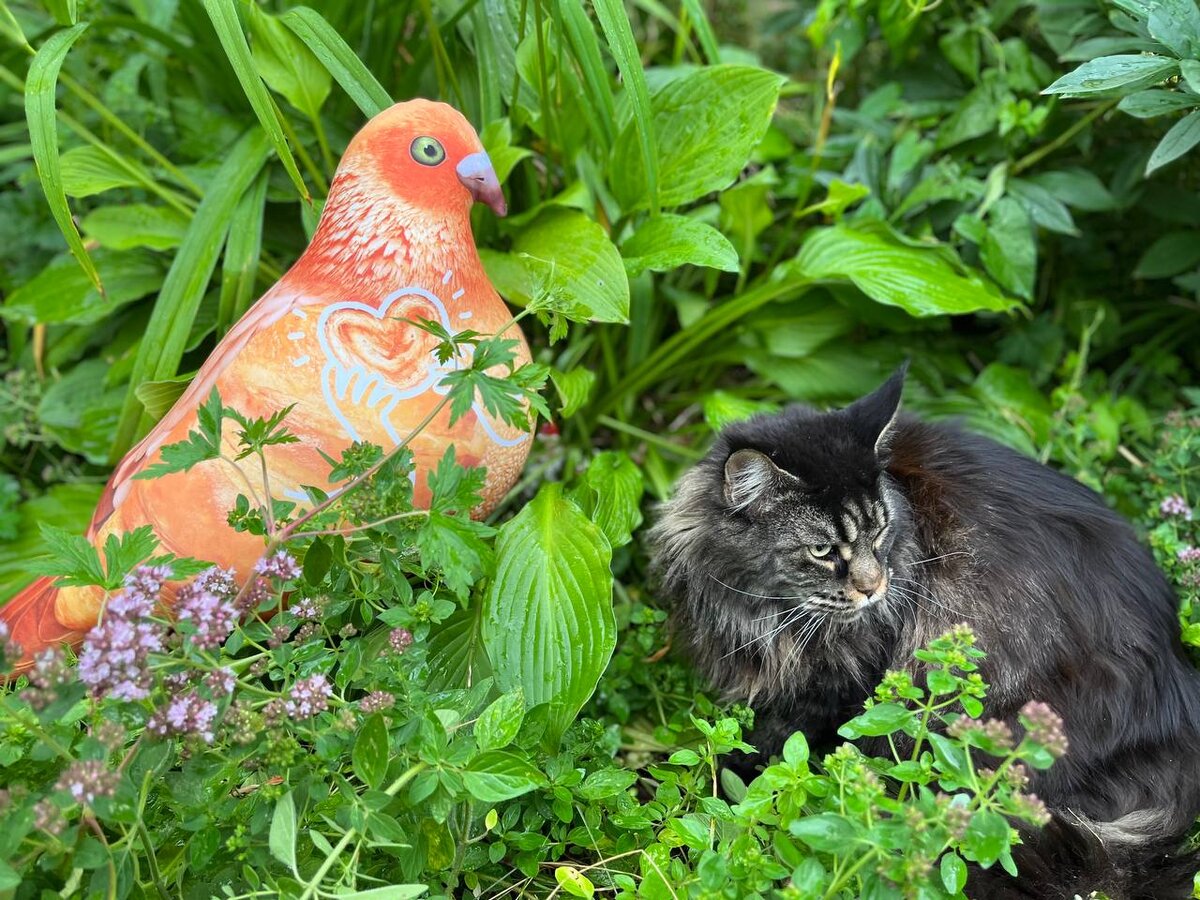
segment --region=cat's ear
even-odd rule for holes
[[[845,411],[856,432],[864,442],[871,445],[877,458],[886,450],[892,429],[899,411],[904,382],[909,364],[906,359],[878,389],[851,404]]]
[[[725,478],[724,488],[726,500],[738,510],[745,509],[767,497],[788,482],[798,482],[797,478],[778,467],[767,455],[753,449],[741,449],[732,453],[726,462],[724,470]]]

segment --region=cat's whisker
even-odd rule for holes
[[[708,572],[708,577],[722,586],[736,593],[759,599],[779,601],[789,601],[803,600],[808,599],[801,595],[783,596],[775,596],[755,593],[737,588],[724,582],[720,579]]]
[[[794,607],[792,611],[779,626],[764,634],[754,636],[749,640],[720,657],[723,660],[757,643],[764,643],[770,640],[784,629],[803,616],[810,613],[802,607]]]
[[[948,613],[972,621],[976,618],[943,602],[936,598],[928,587],[911,579],[892,576],[892,588],[899,592],[908,592],[915,598],[919,597]],[[903,582],[913,586],[911,587],[904,587],[896,582]],[[929,611],[928,607],[924,607]]]
[[[964,556],[973,557],[972,553],[968,551],[953,551],[948,553],[909,563],[911,566],[922,565],[957,556]]]

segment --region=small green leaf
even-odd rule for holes
[[[268,847],[273,856],[295,873],[296,869],[296,852],[297,814],[292,793],[289,791],[277,801],[270,828]]]
[[[1154,149],[1147,163],[1145,172],[1147,176],[1158,169],[1177,159],[1191,150],[1200,142],[1200,109],[1190,113],[1171,127]]]
[[[1012,830],[1006,819],[998,813],[990,810],[979,810],[974,815],[961,842],[967,857],[987,867],[995,862],[1009,847]]]
[[[794,820],[788,825],[788,831],[817,851],[846,853],[852,846],[858,835],[858,829],[851,821],[838,814],[829,812]]]
[[[387,725],[382,715],[377,713],[368,717],[361,727],[353,745],[351,759],[355,775],[365,784],[372,788],[377,788],[381,784],[386,773],[389,762],[389,745]]]
[[[952,852],[947,852],[942,858],[940,865],[940,874],[942,883],[947,892],[953,895],[961,891],[967,882],[968,873],[966,864],[958,855]]]
[[[462,774],[464,785],[473,798],[484,803],[494,803],[514,798],[542,786],[547,782],[545,776],[527,760],[513,753],[501,750],[491,750],[479,754],[472,759]]]
[[[1155,55],[1125,54],[1102,57],[1087,61],[1076,69],[1060,78],[1043,90],[1043,94],[1061,94],[1071,96],[1082,96],[1121,90],[1129,92],[1159,84],[1178,71],[1178,61]]]
[[[593,883],[576,868],[568,865],[559,865],[554,869],[556,881],[566,894],[577,897],[592,898],[595,891]]]
[[[509,745],[516,737],[523,723],[525,714],[525,704],[523,690],[519,687],[501,696],[487,707],[479,717],[475,725],[474,733],[477,745],[480,750],[500,749]]]
[[[579,787],[575,789],[576,794],[584,800],[593,801],[615,796],[632,787],[638,781],[638,773],[628,769],[610,768],[590,773]]]
[[[805,735],[801,732],[794,732],[785,742],[782,752],[783,760],[794,767],[809,760],[809,747]]]
[[[880,736],[904,730],[915,724],[916,714],[910,709],[902,705],[891,703],[880,703],[871,707],[839,728],[838,735],[852,740],[864,736]]]
[[[1188,270],[1200,263],[1200,231],[1194,230],[1170,232],[1159,237],[1145,250],[1134,269],[1133,276],[1140,279],[1170,278]]]

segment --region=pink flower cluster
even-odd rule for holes
[[[195,736],[210,744],[214,737],[213,725],[218,711],[215,703],[200,696],[194,690],[189,692],[172,698],[161,708],[155,712],[146,725],[147,731],[159,737],[180,736]]]
[[[76,760],[65,769],[56,784],[57,788],[69,792],[73,799],[80,804],[92,805],[98,797],[112,796],[119,784],[119,774],[109,769],[102,760]]]
[[[200,649],[212,650],[222,646],[237,625],[241,614],[234,601],[238,591],[232,572],[213,567],[200,574],[190,583],[181,588],[175,601],[178,620],[190,622],[195,630],[190,636],[193,645]]]
[[[284,705],[287,715],[294,719],[303,719],[312,717],[328,708],[328,698],[332,696],[333,690],[324,674],[316,674],[299,680],[294,684]]]
[[[129,700],[141,700],[149,695],[151,676],[145,665],[149,654],[163,651],[165,631],[163,624],[149,620],[157,604],[163,584],[170,574],[169,568],[162,566],[141,566],[126,578],[124,589],[109,599],[99,624],[87,634],[79,659],[78,672],[80,680],[91,688],[94,694]]]
[[[1162,500],[1159,509],[1160,513],[1165,516],[1182,516],[1186,521],[1191,521],[1193,517],[1192,509],[1187,502],[1181,495],[1171,495]]]
[[[1200,547],[1189,546],[1178,550],[1177,557],[1181,563],[1191,563],[1200,561]]]

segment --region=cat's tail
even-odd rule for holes
[[[1096,892],[1113,900],[1187,900],[1192,897],[1193,878],[1200,867],[1200,853],[1183,849],[1183,835],[1165,838],[1157,827],[1162,818],[1152,811],[1138,811],[1111,822],[1096,822],[1069,812],[1053,812],[1051,821],[1041,829],[1020,828],[1022,843],[1012,850],[1020,877],[1018,882],[997,867],[972,872],[966,890],[971,900],[1072,900],[1076,897],[1087,898]]]

